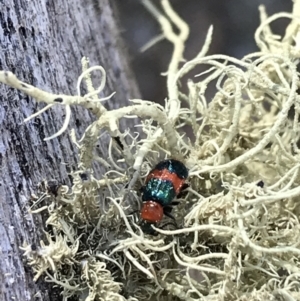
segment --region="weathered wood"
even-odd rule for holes
[[[103,95],[109,95],[113,90],[117,94],[107,103],[106,108],[114,108],[125,104],[128,98],[139,97],[139,93],[130,71],[119,35],[112,8],[108,0],[86,1],[74,0],[66,1],[60,0],[52,1],[30,0],[0,0],[0,70],[9,70],[15,73],[21,80],[45,90],[57,93],[76,94],[76,81],[81,72],[81,56],[89,56],[91,65],[102,65],[107,71],[107,84]],[[61,300],[57,291],[49,291],[50,287],[41,280],[34,284],[31,269],[24,264],[20,247],[25,242],[38,244],[42,233],[42,221],[40,216],[32,216],[28,214],[28,200],[42,179],[55,179],[69,183],[68,172],[76,162],[76,153],[67,132],[54,140],[43,142],[44,138],[55,133],[62,126],[64,109],[57,106],[26,124],[22,120],[43,106],[21,93],[0,83],[0,255],[0,301],[21,300]],[[93,118],[85,109],[79,107],[74,108],[69,129],[75,128],[79,137]],[[134,121],[130,119],[123,123],[120,127],[132,126]]]

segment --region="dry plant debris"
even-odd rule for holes
[[[149,101],[134,99],[131,105],[107,112],[102,103],[110,98],[99,99],[98,95],[105,85],[105,70],[99,66],[89,68],[87,58],[82,59],[83,72],[77,83],[78,95],[72,96],[51,94],[20,81],[11,72],[0,71],[0,81],[46,104],[45,108],[27,119],[33,118],[56,105],[65,106],[66,117],[62,130],[47,139],[55,138],[67,129],[71,113],[70,106],[80,105],[91,110],[97,118],[78,141],[72,129],[71,136],[79,150],[80,163],[74,177],[73,187],[60,186],[56,197],[50,194],[42,195],[52,200],[52,205],[30,210],[33,213],[48,209],[49,216],[47,224],[52,226],[53,232],[37,249],[32,249],[30,244],[23,246],[24,253],[36,274],[35,280],[44,275],[46,280],[62,288],[63,301],[74,295],[78,300],[201,300],[205,301],[234,300],[300,300],[300,231],[299,218],[300,174],[300,131],[299,120],[300,108],[298,67],[300,54],[300,0],[295,0],[293,13],[278,13],[268,18],[264,7],[260,7],[261,24],[254,35],[259,51],[246,56],[241,60],[224,55],[207,55],[214,30],[209,28],[204,46],[195,58],[182,64],[185,42],[189,34],[188,27],[172,8],[167,0],[161,0],[162,13],[148,0],[141,1],[160,24],[163,34],[174,46],[169,67],[166,73],[168,93],[164,107]],[[156,229],[161,234],[156,237],[145,235],[140,229],[131,208],[139,208],[139,196],[136,187],[145,177],[153,165],[162,159],[172,157],[182,160],[190,170],[188,191],[174,213],[180,229]],[[122,152],[114,142],[109,145],[108,158],[97,157],[93,152],[103,132],[118,139],[123,146]],[[131,130],[121,133],[117,123],[123,117],[140,118],[141,137]],[[271,23],[281,18],[288,18],[290,22],[283,37],[272,34]],[[200,65],[206,65],[206,70],[193,79],[186,80],[190,71]],[[93,169],[95,161],[108,169],[107,173],[98,179]],[[102,80],[98,88],[93,87],[91,77],[95,70],[102,72]],[[214,85],[217,91],[212,100],[206,98],[208,85]],[[87,95],[80,95],[80,86],[83,80],[88,89]],[[190,139],[184,134],[187,128],[192,134]],[[182,92],[185,84],[189,93]],[[178,28],[178,33],[172,30],[172,26]]]

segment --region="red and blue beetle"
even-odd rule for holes
[[[188,170],[182,162],[174,159],[167,159],[157,164],[150,172],[147,177],[144,185],[142,188],[142,198],[143,204],[140,212],[141,220],[141,227],[144,233],[155,235],[156,233],[151,225],[155,226],[162,220],[164,215],[174,219],[171,213],[173,206],[179,203],[173,201],[186,186],[185,182],[188,176]]]

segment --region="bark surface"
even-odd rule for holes
[[[14,72],[21,80],[47,91],[55,93],[76,94],[76,81],[81,72],[81,57],[87,55],[90,59],[90,65],[101,65],[107,70],[107,84],[102,96],[111,94],[114,90],[117,94],[105,105],[109,109],[125,105],[128,99],[140,97],[127,62],[123,45],[120,39],[114,9],[108,0],[68,0],[45,1],[37,0],[0,0],[0,70],[8,70]],[[45,106],[15,90],[0,83],[0,259],[0,301],[23,300],[32,300],[54,301],[61,300],[59,293],[41,279],[34,284],[31,268],[24,263],[20,247],[25,242],[38,246],[43,233],[43,221],[41,216],[28,214],[29,197],[36,192],[38,184],[43,180],[56,180],[67,184],[71,183],[68,174],[77,161],[76,152],[67,132],[55,139],[46,142],[42,139],[55,133],[61,126],[63,122],[64,109],[60,105],[25,124],[23,119]],[[78,138],[94,118],[84,108],[77,107],[72,109],[72,118],[68,129],[75,128]],[[132,127],[134,121],[130,119],[121,124],[121,128]]]

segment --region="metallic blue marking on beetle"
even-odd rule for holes
[[[173,186],[172,182],[167,180],[163,180],[155,178],[151,178],[146,184],[144,188],[143,193],[142,200],[143,202],[151,200],[155,201],[159,203],[163,206],[165,206],[171,203],[174,198],[176,197],[176,193]]]

